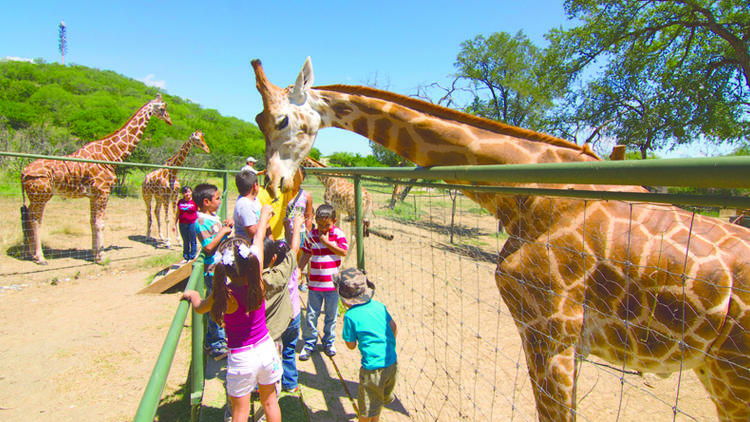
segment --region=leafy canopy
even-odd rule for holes
[[[565,7],[570,18],[579,20],[582,24],[569,30],[553,30],[548,35],[549,41],[568,58],[561,70],[572,76],[587,77],[580,90],[568,96],[568,104],[576,118],[593,128],[597,135],[611,137],[640,151],[645,158],[647,151],[691,142],[700,137],[717,142],[743,140],[750,134],[750,57],[748,50],[750,39],[750,9],[746,0],[566,0]]]

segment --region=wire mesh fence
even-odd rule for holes
[[[551,231],[534,238],[519,238],[522,243],[533,246],[523,259],[527,274],[512,274],[528,289],[512,303],[503,300],[495,280],[498,256],[509,237],[496,219],[458,191],[416,187],[390,211],[391,186],[367,184],[376,208],[375,229],[394,235],[392,242],[373,235],[366,240],[366,269],[376,285],[376,299],[386,304],[399,325],[399,371],[398,396],[414,420],[545,420],[550,416],[537,413],[534,389],[535,381],[543,400],[561,396],[552,383],[544,384],[530,378],[519,328],[528,331],[550,350],[571,344],[575,347],[573,405],[558,420],[574,414],[580,420],[717,420],[717,409],[699,378],[703,376],[709,386],[725,385],[729,388],[711,391],[729,408],[748,409],[741,392],[749,386],[745,328],[735,328],[736,356],[719,351],[725,333],[722,317],[728,311],[728,280],[734,276],[734,299],[749,295],[742,277],[732,265],[745,265],[745,257],[732,254],[746,249],[749,231],[714,220],[701,225],[674,220],[660,222],[658,234],[650,231],[654,221],[665,208],[661,205],[619,203],[621,232],[612,225],[593,227],[601,201],[567,200],[563,203],[550,199],[550,217],[563,211],[553,207],[580,207],[584,212],[568,223],[571,231],[589,221],[589,237],[585,244]],[[509,307],[558,306],[549,315],[575,321],[578,311],[582,316],[578,331],[564,336],[565,323],[519,320]],[[567,296],[554,288],[555,279],[569,277],[571,283],[588,283],[582,294]],[[627,263],[619,258],[608,241],[615,235],[632,248]],[[590,268],[572,268],[560,255],[573,253],[582,257],[577,263]],[[712,360],[729,369],[728,375],[704,363]],[[684,211],[682,218],[705,220],[701,216]],[[710,247],[709,239],[720,239],[725,245]],[[661,253],[661,262],[651,262],[646,257]],[[708,294],[714,298],[689,298],[694,294]],[[578,278],[576,272],[588,273],[588,278]],[[523,279],[529,275],[539,276],[538,280]],[[612,284],[602,283],[610,275]]]
[[[547,207],[535,223],[546,228],[572,207],[581,211],[567,220],[568,234],[545,230],[535,236],[509,236],[495,218],[458,191],[434,187],[414,187],[402,199],[394,199],[392,184],[365,182],[372,197],[375,211],[370,227],[393,238],[372,235],[365,240],[366,270],[376,285],[376,299],[386,304],[399,325],[398,347],[400,372],[396,395],[412,420],[535,420],[549,416],[538,414],[536,401],[564,397],[552,385],[529,377],[529,362],[522,338],[533,338],[550,351],[574,347],[572,366],[549,367],[551,372],[569,369],[576,389],[567,412],[582,420],[717,420],[717,409],[710,396],[718,397],[730,421],[730,412],[747,410],[746,391],[750,390],[745,304],[748,254],[736,253],[747,249],[747,230],[687,211],[669,215],[661,205],[566,199],[539,198]],[[25,256],[19,208],[23,201],[15,169],[24,168],[24,158],[4,158],[0,206],[10,229],[0,233],[4,277],[19,278],[92,262],[89,200],[55,195],[47,202],[41,227],[42,245],[50,268],[39,267]],[[130,173],[123,184],[128,190],[109,196],[105,218],[103,250],[107,260],[145,260],[164,253],[179,261],[179,247],[146,236],[146,208],[138,189],[148,170],[139,169]],[[526,288],[521,295],[500,294],[496,280],[498,259],[508,241],[527,245],[520,273],[499,275]],[[216,173],[182,170],[179,178],[184,185],[205,182],[224,185]],[[551,304],[560,324],[518,318]],[[586,283],[581,295],[556,291],[552,280]],[[323,188],[310,176],[303,187],[312,191],[315,206],[323,202]],[[604,211],[619,213],[608,225],[601,223]],[[232,206],[237,193],[230,181],[228,205]],[[576,312],[583,314],[580,325],[565,326],[565,320],[576,321]],[[587,234],[584,241],[570,234],[579,230]],[[577,267],[571,266],[570,254],[580,257]],[[354,237],[351,227],[341,222],[348,237]],[[627,251],[615,251],[615,244],[627,246]]]
[[[20,282],[25,278],[50,277],[62,269],[72,269],[94,263],[93,242],[95,227],[92,220],[92,208],[105,207],[99,222],[102,229],[101,239],[102,263],[125,261],[152,260],[163,261],[162,266],[181,260],[182,242],[176,222],[174,202],[181,197],[179,186],[194,186],[199,183],[212,183],[222,189],[224,182],[221,173],[185,168],[178,171],[174,180],[167,179],[159,191],[151,193],[147,205],[143,192],[143,182],[148,174],[159,171],[158,166],[140,167],[132,164],[108,165],[55,161],[75,177],[50,179],[48,188],[39,200],[42,212],[38,232],[43,255],[48,265],[40,266],[33,261],[34,246],[30,232],[32,228],[29,223],[24,224],[22,207],[26,206],[28,218],[34,192],[22,192],[21,173],[34,159],[4,156],[0,172],[0,209],[7,226],[0,234],[0,247],[3,251],[0,275]],[[117,177],[104,201],[92,201],[92,182],[88,176],[82,178],[80,168],[82,164],[114,170]],[[147,229],[149,209],[152,221],[150,233]],[[233,184],[229,184],[230,192],[236,192]],[[157,206],[157,195],[163,201]]]

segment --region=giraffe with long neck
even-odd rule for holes
[[[29,199],[29,207],[22,207],[22,215],[25,243],[28,248],[27,252],[36,263],[46,264],[41,245],[40,229],[44,208],[53,195],[60,195],[71,198],[89,197],[90,201],[90,221],[92,233],[92,253],[95,262],[102,262],[102,232],[104,225],[103,219],[111,189],[116,179],[114,165],[54,160],[40,159],[29,164],[21,173],[22,190]],[[138,144],[151,117],[156,116],[171,125],[171,121],[161,96],[157,94],[156,98],[146,103],[117,131],[103,138],[86,144],[82,148],[66,157],[96,160],[121,162],[131,154]]]
[[[721,421],[747,421],[750,417],[750,331],[750,276],[750,231],[673,207],[608,201],[585,201],[466,191],[466,195],[498,218],[510,236],[499,253],[495,281],[520,333],[540,421],[574,421],[576,417],[576,358],[592,354],[624,367],[661,374],[693,368],[714,402]],[[252,61],[264,109],[255,119],[265,136],[268,176],[272,183],[287,189],[294,170],[308,153],[320,128],[339,127],[362,135],[422,166],[568,162],[599,160],[590,150],[560,139],[473,116],[400,95],[368,88],[337,85],[312,88],[313,74],[309,57],[293,86],[282,89],[268,82],[259,60]],[[582,189],[611,190],[614,186],[575,186]],[[640,187],[617,189],[644,192]]]
[[[177,176],[178,169],[165,168],[155,170],[147,174],[142,185],[142,196],[146,205],[147,217],[147,237],[151,238],[152,216],[151,207],[152,197],[154,201],[154,215],[156,219],[159,240],[165,240],[162,235],[160,215],[162,206],[164,207],[164,217],[166,233],[166,247],[170,246],[169,226],[174,227],[169,218],[169,209],[171,205],[176,216],[177,211],[176,207],[180,186]],[[178,167],[184,163],[192,147],[200,148],[207,153],[211,153],[205,141],[202,131],[197,130],[192,133],[187,141],[183,143],[176,153],[165,162],[165,166]],[[181,238],[177,235],[178,243]]]

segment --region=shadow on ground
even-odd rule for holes
[[[51,261],[57,259],[71,258],[78,259],[91,263],[94,263],[94,261],[91,249],[79,249],[75,248],[59,249],[48,247],[43,244],[42,249],[44,256],[47,261]],[[21,260],[30,260],[30,257],[26,254],[25,249],[23,244],[17,244],[10,247],[6,250],[6,254],[11,257]],[[102,252],[114,251],[116,250],[127,249],[130,247],[111,245],[102,249]]]

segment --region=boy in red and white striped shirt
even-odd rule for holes
[[[342,230],[334,225],[337,221],[335,209],[330,204],[324,204],[318,207],[315,214],[316,226],[305,240],[301,249],[302,253],[298,265],[300,269],[304,269],[309,260],[310,264],[306,320],[303,325],[303,339],[305,344],[298,358],[303,361],[308,360],[315,349],[317,341],[317,322],[322,308],[325,314],[322,342],[326,355],[333,356],[337,353],[334,345],[335,337],[335,329],[339,299],[334,279],[337,279],[342,257],[346,256],[348,248],[347,240]]]

